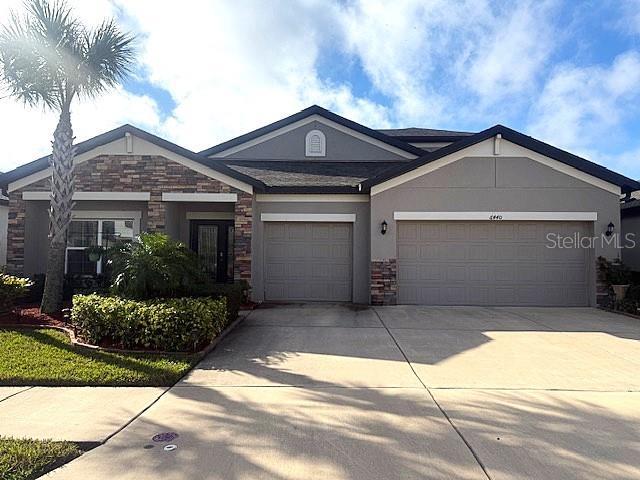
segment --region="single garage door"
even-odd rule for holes
[[[266,222],[264,251],[265,263],[265,299],[275,301],[330,301],[347,302],[352,300],[352,223],[280,222]]]
[[[591,254],[590,249],[574,248],[549,248],[548,234],[592,236],[592,224],[587,222],[519,222],[497,221],[490,222],[422,221],[418,222],[400,221],[398,225],[398,302],[405,304],[450,305],[500,305],[577,306],[588,305],[589,293],[588,279]]]

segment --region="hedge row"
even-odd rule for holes
[[[91,294],[74,296],[71,312],[71,323],[81,338],[93,344],[101,344],[106,341],[124,348],[139,348],[169,351],[194,351],[208,344],[235,318],[229,315],[226,298],[182,298],[151,300],[135,300]]]

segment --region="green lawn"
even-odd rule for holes
[[[49,329],[0,329],[0,385],[56,385],[77,386],[81,385],[102,386],[171,386],[195,363],[194,355],[120,354],[94,351],[80,347],[74,347],[65,333]]]
[[[16,439],[0,437],[0,480],[27,480],[34,479],[47,472],[77,457],[82,453],[78,446],[72,443],[23,439]]]

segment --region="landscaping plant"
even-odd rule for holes
[[[121,31],[113,20],[106,20],[97,28],[89,29],[81,24],[64,1],[28,0],[25,4],[26,10],[24,16],[14,12],[7,24],[0,28],[0,81],[7,87],[9,95],[31,106],[40,106],[58,112],[59,119],[53,136],[51,162],[51,182],[49,252],[41,309],[45,314],[59,311],[62,305],[66,240],[73,207],[74,181],[73,163],[76,150],[71,121],[71,106],[74,98],[92,98],[117,85],[131,71],[134,59],[132,44],[134,37]]]
[[[146,299],[168,297],[190,296],[197,292],[202,292],[209,281],[197,255],[184,244],[170,238],[166,235],[155,233],[142,233],[136,241],[117,245],[106,253],[112,277],[112,292],[117,295],[128,298],[139,299]]]
[[[34,284],[27,278],[23,278],[1,273],[0,276],[0,312],[6,312],[12,309],[16,301],[28,294],[30,287]]]
[[[71,323],[81,338],[95,345],[108,340],[118,347],[170,351],[195,351],[210,343],[229,323],[225,298],[216,299],[208,298],[182,298],[147,300],[134,300],[116,297],[108,297],[92,294],[90,295],[75,295],[71,312]]]

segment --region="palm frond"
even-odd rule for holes
[[[78,80],[78,93],[86,97],[92,97],[117,84],[132,71],[135,60],[134,36],[119,29],[113,20],[104,21],[98,28],[90,32],[86,32],[84,36],[83,52],[82,56],[84,60],[80,66]]]
[[[9,21],[0,31],[0,65],[1,77],[7,85],[12,95],[30,105],[41,104],[51,108],[60,108],[69,102],[75,93],[75,89],[71,88],[77,75],[78,65],[81,61],[81,47],[84,30],[77,20],[72,17],[70,9],[63,0],[49,2],[45,0],[31,0],[25,3],[26,14],[22,17],[13,12]]]

